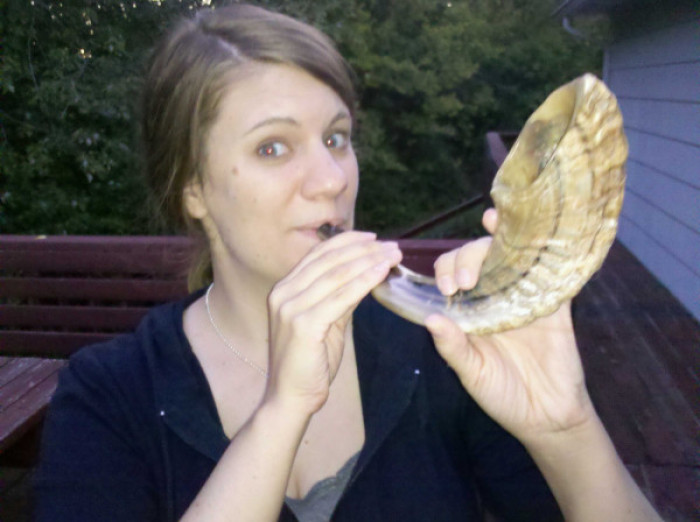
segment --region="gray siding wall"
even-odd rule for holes
[[[606,52],[603,78],[617,96],[623,114],[630,150],[627,166],[627,188],[617,237],[700,321],[700,23],[695,19],[614,43]]]

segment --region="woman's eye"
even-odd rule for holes
[[[286,153],[288,150],[287,146],[280,142],[272,142],[264,144],[257,149],[257,154],[264,158],[273,158],[278,157]]]
[[[347,133],[343,132],[337,132],[332,134],[325,139],[325,143],[328,148],[335,149],[343,149],[348,145],[349,141],[349,137]]]

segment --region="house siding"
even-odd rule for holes
[[[618,40],[605,51],[604,79],[616,95],[623,115],[630,148],[627,170],[627,188],[618,234],[620,240],[700,321],[700,25],[694,16],[685,21]]]

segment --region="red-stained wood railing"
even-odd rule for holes
[[[186,294],[185,275],[191,243],[188,239],[176,237],[135,237],[27,236],[0,235],[0,463],[26,465],[32,464],[36,456],[36,443],[43,416],[57,383],[58,373],[65,363],[65,358],[82,346],[104,340],[134,328],[152,305]]]
[[[81,346],[111,337],[134,328],[150,306],[184,295],[186,291],[185,275],[192,244],[188,239],[179,237],[0,236],[0,355],[12,355],[52,357],[65,357]]]
[[[36,440],[42,418],[56,385],[58,372],[65,363],[64,359],[83,346],[108,339],[133,329],[153,305],[182,297],[187,294],[186,273],[193,250],[193,241],[184,237],[24,236],[0,235],[0,462],[32,464],[36,456]],[[459,240],[401,240],[405,264],[417,271],[431,274],[433,261],[440,253],[457,245]]]

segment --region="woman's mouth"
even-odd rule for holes
[[[323,223],[316,231],[318,237],[323,240],[326,240],[340,233],[344,232],[344,228],[339,225],[334,225],[330,223]]]

